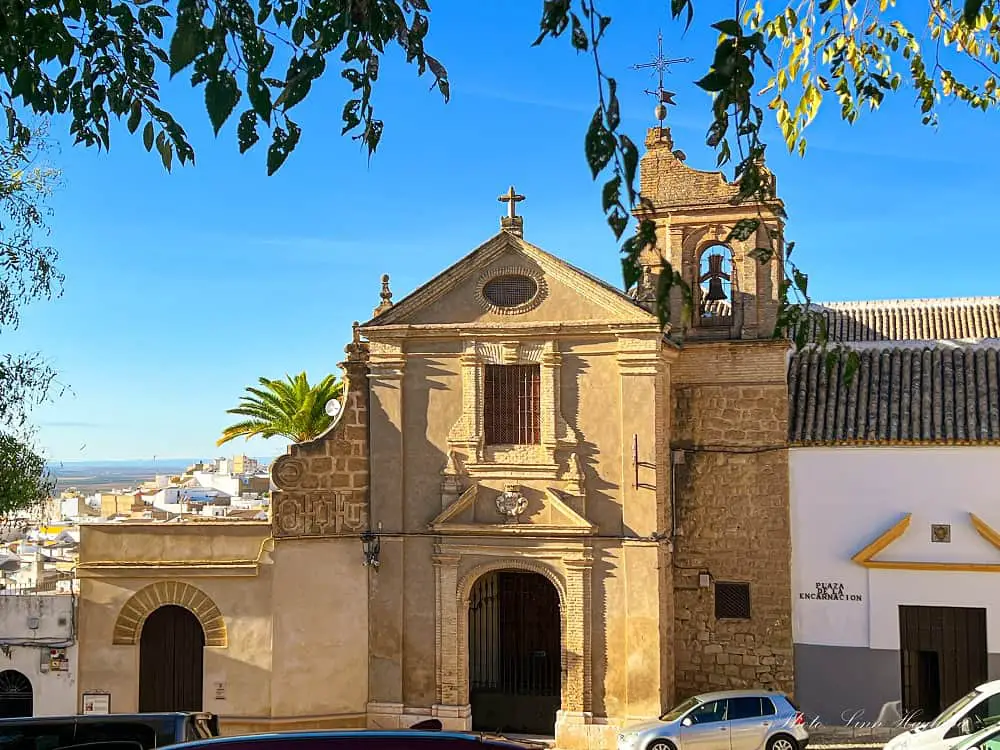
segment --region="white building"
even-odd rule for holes
[[[846,358],[828,374],[822,354],[802,351],[793,357],[789,371],[793,616],[797,698],[803,710],[827,723],[871,721],[915,714],[927,718],[980,683],[1000,676],[1000,453],[1000,298],[833,304],[827,314],[833,335],[860,354],[860,365],[848,383],[844,376]]]
[[[5,656],[0,661],[0,716],[20,716],[71,715],[77,713],[77,653],[75,627],[74,597],[67,594],[17,594],[0,596],[0,646]]]

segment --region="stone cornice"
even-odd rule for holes
[[[592,536],[597,532],[593,529],[546,524],[526,523],[522,524],[448,524],[433,527],[434,533],[444,536],[503,537],[541,537],[545,538],[574,537],[583,537]]]
[[[661,357],[661,343],[659,335],[653,335],[631,336],[620,333],[617,339],[617,348],[616,357],[622,374],[633,375],[657,375],[664,360]]]
[[[369,346],[370,350],[369,363],[369,379],[393,380],[402,378],[406,358],[403,349],[402,341],[395,338],[387,338],[371,342]]]
[[[529,336],[549,336],[591,334],[598,336],[633,335],[657,337],[661,336],[658,323],[641,324],[586,320],[554,322],[523,322],[505,321],[493,323],[475,322],[471,323],[387,325],[361,329],[362,334],[373,342],[413,338],[452,339],[459,337],[492,338],[508,339]],[[372,360],[377,359],[373,351]]]
[[[727,201],[702,203],[697,206],[671,206],[637,209],[633,214],[639,219],[653,219],[669,215],[672,224],[682,225],[688,223],[702,225],[708,216],[714,221],[735,221],[747,217],[748,206],[754,208],[759,204],[742,204],[734,205]],[[773,209],[785,206],[779,198],[760,205],[762,221],[766,224],[783,224],[784,221]]]
[[[126,561],[82,563],[77,566],[77,578],[144,578],[148,577],[181,578],[220,577],[255,577],[259,574],[260,562],[252,560],[238,560],[213,562],[191,561]]]

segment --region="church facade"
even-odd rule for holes
[[[226,732],[330,726],[402,727],[434,716],[447,728],[554,734],[559,748],[612,747],[620,725],[658,716],[679,699],[711,689],[760,686],[794,692],[788,445],[788,343],[772,338],[781,273],[780,252],[766,264],[750,256],[761,237],[726,243],[730,229],[742,218],[763,216],[762,231],[781,240],[780,202],[738,209],[723,175],[688,168],[666,129],[653,128],[641,163],[642,189],[661,250],[695,287],[694,313],[684,321],[679,305],[665,334],[642,291],[629,296],[527,241],[512,188],[499,233],[395,304],[385,281],[381,303],[367,323],[356,325],[342,365],[346,384],[341,412],[327,432],[274,461],[271,523],[92,524],[81,533],[80,694],[108,696],[113,711],[197,708],[218,712]],[[643,289],[655,286],[655,264],[650,260]]]

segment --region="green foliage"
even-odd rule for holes
[[[109,149],[111,117],[125,121],[131,134],[141,128],[146,151],[156,148],[165,168],[170,169],[175,156],[181,164],[193,162],[195,154],[182,125],[161,105],[159,79],[188,72],[191,86],[203,88],[206,110],[216,135],[244,100],[237,137],[241,153],[259,141],[258,126],[272,130],[266,170],[273,175],[298,141],[300,129],[290,116],[332,61],[354,92],[343,108],[344,133],[353,132],[371,155],[380,141],[384,123],[375,117],[372,96],[382,58],[394,44],[422,76],[428,69],[446,102],[450,94],[446,69],[424,50],[424,38],[429,28],[429,8],[425,0],[207,0],[0,0],[0,104],[6,112],[10,138],[21,143],[29,132],[21,117],[26,111],[38,115],[69,114],[71,132],[77,143]]]
[[[195,159],[182,125],[160,104],[160,74],[188,75],[192,86],[203,89],[206,111],[216,135],[238,112],[237,145],[242,154],[266,138],[268,175],[280,169],[299,142],[302,130],[290,115],[332,64],[353,89],[342,110],[343,134],[351,133],[372,156],[385,126],[374,114],[373,97],[383,57],[395,45],[420,76],[428,72],[446,102],[451,91],[445,67],[424,49],[431,13],[426,0],[89,0],[0,0],[0,97],[13,143],[25,143],[30,134],[22,119],[25,114],[67,113],[77,142],[108,149],[110,117],[124,119],[131,134],[140,133],[147,152],[155,148],[166,168]],[[805,131],[831,97],[836,99],[842,119],[854,123],[863,111],[877,109],[887,96],[909,85],[917,99],[923,123],[934,125],[938,103],[947,98],[984,111],[1000,105],[997,83],[1000,60],[1000,0],[926,0],[927,20],[920,28],[908,28],[894,0],[793,0],[771,4],[755,0],[741,16],[723,17],[710,24],[719,34],[709,69],[696,83],[712,95],[712,121],[705,140],[716,151],[719,168],[730,164],[739,189],[736,201],[780,211],[769,199],[762,133],[766,108],[773,112],[787,148],[802,155],[806,149]],[[575,52],[590,55],[596,71],[598,102],[584,138],[584,153],[594,179],[606,176],[600,198],[608,224],[621,247],[625,286],[632,288],[640,279],[639,255],[655,247],[655,236],[636,188],[638,147],[621,129],[616,80],[602,69],[599,52],[613,19],[599,9],[602,0],[544,0],[536,44],[565,34]],[[688,283],[661,258],[661,303],[677,289],[689,299]],[[810,315],[808,296],[796,281],[796,266],[786,264],[789,300]],[[689,27],[695,20],[695,0],[669,0],[670,14]],[[762,261],[772,259],[779,250],[773,238],[757,254]],[[626,234],[631,215],[640,218],[635,232]],[[724,6],[703,1],[697,6],[717,12]]]
[[[60,172],[45,163],[44,158],[50,146],[45,126],[38,126],[28,132],[21,142],[0,141],[0,332],[18,327],[22,307],[34,301],[50,299],[61,294],[63,277],[56,267],[57,252],[40,240],[49,232],[45,221],[49,213],[47,202],[59,180]],[[56,375],[39,353],[27,354],[0,353],[0,429],[19,429],[25,425],[30,408],[46,398]]]
[[[807,144],[803,134],[828,96],[837,96],[842,119],[853,124],[863,110],[876,110],[887,94],[899,91],[905,80],[896,68],[905,68],[926,125],[935,125],[938,102],[947,97],[983,111],[1000,106],[997,84],[1000,55],[1000,0],[929,0],[926,28],[911,31],[902,21],[894,0],[796,0],[774,4],[776,12],[768,17],[762,0],[757,0],[741,18],[724,18],[711,25],[720,34],[709,70],[696,84],[712,95],[712,119],[705,142],[716,151],[719,168],[731,163],[738,153],[732,176],[739,189],[734,201],[756,207],[758,218],[740,221],[727,240],[747,239],[762,226],[762,207],[785,219],[783,209],[771,200],[770,177],[764,165],[765,143],[762,136],[765,106],[774,112],[787,148],[804,156]],[[622,244],[624,283],[629,289],[640,280],[639,255],[646,248],[655,246],[655,237],[633,184],[634,169],[628,169],[632,143],[617,133],[618,111],[614,80],[602,72],[597,47],[612,19],[600,13],[597,0],[546,0],[537,42],[572,29],[571,42],[575,50],[592,52],[598,80],[598,106],[587,133],[585,155],[595,179],[610,166],[610,174],[602,192],[602,205],[615,238],[622,238],[630,211],[640,219],[637,233]],[[780,290],[780,308],[775,336],[791,336],[798,347],[814,341],[827,348],[828,336],[823,318],[811,306],[806,276],[791,259],[791,244],[781,260],[786,276]],[[690,285],[661,257],[660,310],[667,309],[672,288],[680,287],[685,299],[690,299]],[[671,15],[690,26],[695,16],[695,0],[670,0]],[[778,238],[771,237],[753,252],[760,262],[769,262],[779,253]],[[971,62],[980,79],[963,82],[952,65]],[[919,39],[930,36],[930,57],[926,57]],[[769,77],[762,91],[758,79],[762,72]],[[770,100],[764,105],[757,100],[770,92]]]
[[[0,140],[0,333],[18,327],[22,307],[34,301],[50,299],[61,293],[62,275],[56,268],[57,252],[40,240],[47,234],[47,201],[59,179],[59,172],[43,162],[49,146],[45,126],[28,129],[20,141]],[[47,497],[51,487],[42,458],[32,451],[28,419],[31,409],[51,395],[55,374],[39,353],[18,354],[0,352],[0,518],[31,509]]]
[[[55,481],[49,473],[44,459],[33,451],[27,443],[6,432],[0,432],[0,519],[8,520],[13,516],[20,515],[37,508],[49,498],[54,489]]]
[[[249,418],[225,429],[216,445],[221,445],[238,437],[249,439],[256,436],[267,438],[281,436],[298,443],[313,439],[326,430],[333,420],[325,411],[326,402],[343,395],[343,383],[336,380],[333,375],[329,375],[315,385],[310,386],[306,373],[302,372],[294,377],[286,375],[285,380],[274,380],[262,377],[258,379],[261,387],[247,387],[248,396],[242,396],[238,407],[226,411],[230,414],[243,416]]]

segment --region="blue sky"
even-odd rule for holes
[[[378,301],[379,276],[389,272],[396,300],[497,232],[501,208],[496,197],[512,183],[524,194],[525,238],[604,278],[620,284],[619,255],[600,210],[600,184],[593,183],[583,157],[583,137],[596,101],[592,63],[560,39],[532,49],[541,3],[437,1],[426,47],[449,68],[454,97],[447,106],[396,54],[384,63],[375,107],[387,124],[381,147],[371,163],[352,140],[340,137],[339,113],[349,89],[333,71],[295,111],[304,132],[299,146],[276,177],[266,177],[263,146],[241,157],[235,144],[235,118],[214,138],[199,96],[181,79],[166,86],[164,100],[187,128],[197,153],[197,166],[166,171],[121,124],[114,129],[110,154],[71,146],[61,120],[52,128],[64,143],[53,159],[63,170],[64,187],[53,198],[52,242],[60,251],[67,284],[63,298],[27,308],[20,331],[4,335],[5,351],[42,350],[71,392],[35,413],[42,450],[54,461],[283,453],[281,441],[237,441],[221,449],[213,446],[244,388],[260,375],[275,377],[306,370],[312,380],[337,369],[353,320],[365,320]],[[791,218],[788,230],[817,300],[986,295],[998,292],[991,260],[982,257],[1000,201],[1000,155],[991,145],[1000,117],[944,105],[938,131],[921,126],[909,92],[853,127],[842,123],[831,100],[811,129],[806,158],[789,157],[775,138],[768,157]],[[663,27],[669,54],[697,59],[670,74],[667,86],[679,93],[671,118],[674,139],[693,167],[712,168],[715,159],[703,144],[709,113],[708,96],[690,84],[708,69],[714,38],[705,1],[690,33],[669,19],[666,0],[638,0],[618,6],[602,55],[605,70],[618,78],[626,131],[641,144],[655,102],[641,92],[656,82],[628,67],[655,54],[657,26]]]

